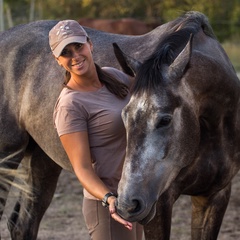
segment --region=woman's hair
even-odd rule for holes
[[[122,99],[126,97],[129,91],[129,90],[128,86],[121,82],[104,70],[99,66],[95,63],[96,69],[100,82],[104,84],[111,93]],[[66,86],[69,81],[71,76],[70,72],[66,71],[65,76],[64,86]]]
[[[101,82],[107,87],[109,91],[118,97],[122,99],[126,97],[129,91],[129,90],[128,86],[118,80],[107,72],[102,69],[101,67],[96,64],[95,64],[98,76]]]

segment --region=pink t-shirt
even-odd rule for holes
[[[60,94],[55,106],[54,113],[54,121],[59,136],[70,133],[81,131],[88,131],[89,142],[92,160],[92,164],[95,171],[101,179],[112,192],[116,193],[119,180],[120,180],[123,162],[125,156],[126,138],[125,128],[122,121],[121,114],[122,109],[129,102],[130,94],[124,99],[120,99],[110,92],[108,90],[104,85],[102,88],[96,91],[88,92],[82,92],[70,89],[65,87]],[[107,72],[115,76],[119,80],[130,86],[130,81],[127,75],[117,69],[111,68],[102,68]],[[84,191],[84,196],[93,199],[97,199],[85,190]]]

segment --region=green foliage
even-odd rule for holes
[[[240,63],[239,59],[240,53],[240,36],[233,41],[228,41],[223,43],[223,48],[224,48],[232,63],[234,67],[237,72],[240,72]]]
[[[11,15],[14,25],[29,22],[31,5],[34,6],[34,20],[45,19],[78,19],[86,17],[91,18],[114,18],[133,17],[148,22],[157,22],[161,24],[174,19],[185,12],[191,10],[203,12],[208,18],[220,42],[238,35],[240,35],[240,0],[166,0],[86,0],[17,0],[4,0],[5,10],[7,5],[11,11]],[[6,27],[7,29],[9,18],[9,13],[7,18],[5,15]]]

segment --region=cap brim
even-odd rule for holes
[[[61,41],[61,43],[53,50],[52,51],[55,57],[59,57],[60,56],[62,51],[68,44],[73,43],[86,43],[87,41],[87,37],[85,36],[71,36],[73,37],[69,37]]]

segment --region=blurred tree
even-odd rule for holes
[[[177,17],[186,11],[193,10],[203,12],[208,18],[213,27],[214,30],[220,41],[229,38],[234,35],[239,35],[240,15],[240,0],[166,0],[85,0],[17,0],[4,0],[5,23],[8,23],[7,27],[18,24],[41,19],[65,19],[69,18],[77,20],[81,18],[123,18],[130,17],[145,21],[146,22],[157,22],[160,24],[171,20]]]
[[[0,0],[0,31],[4,31],[5,27],[4,26],[4,17],[3,4],[3,0]]]
[[[233,10],[231,16],[231,36],[237,36],[237,38],[236,38],[239,44],[240,32],[240,0],[234,0],[234,5]]]
[[[231,34],[232,14],[234,7],[234,0],[228,1],[220,0],[222,1],[217,0],[213,0],[208,2],[206,2],[204,10],[210,21],[215,33],[220,41],[223,41],[228,38]]]
[[[29,22],[34,21],[35,6],[35,0],[31,0],[30,5],[30,11],[29,18]]]

